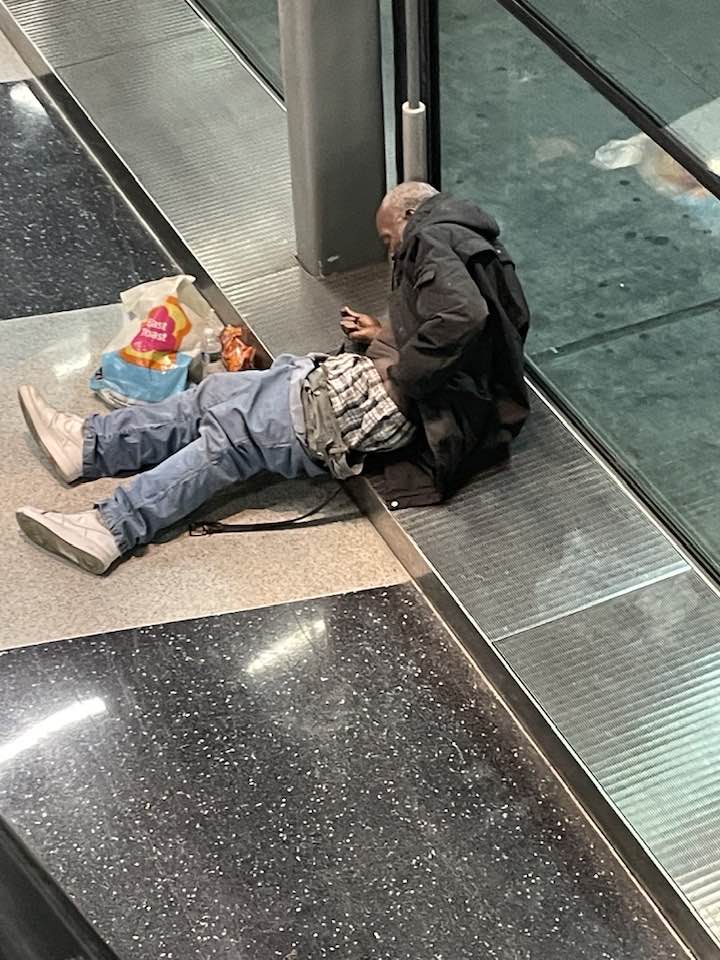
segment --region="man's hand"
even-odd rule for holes
[[[369,315],[359,313],[346,306],[341,311],[341,327],[350,340],[363,344],[368,344],[373,341],[381,329],[382,325],[377,319]]]

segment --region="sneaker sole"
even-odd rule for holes
[[[32,541],[47,551],[63,558],[80,567],[87,572],[97,575],[102,575],[109,569],[99,558],[82,550],[62,538],[37,519],[26,514],[18,512],[16,518],[19,526],[23,533]]]
[[[71,482],[61,468],[44,443],[35,425],[33,418],[25,401],[23,390],[18,390],[18,401],[27,427],[37,445],[40,449],[51,467],[53,473],[62,483],[69,486]]]

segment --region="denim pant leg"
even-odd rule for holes
[[[261,372],[247,372],[237,376],[241,387],[231,398],[210,408],[202,418],[197,439],[157,466],[116,490],[113,496],[97,505],[104,523],[113,533],[121,551],[127,552],[137,545],[150,542],[161,530],[176,523],[197,509],[214,496],[263,470],[289,478],[303,475],[320,476],[326,471],[307,456],[296,435],[290,408],[294,369],[292,361]]]
[[[83,479],[94,479],[137,471],[160,463],[199,437],[202,417],[212,407],[226,402],[242,389],[242,380],[248,373],[215,373],[196,387],[190,388],[159,403],[133,406],[113,411],[107,414],[93,414],[84,422]]]

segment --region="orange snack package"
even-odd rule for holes
[[[255,363],[255,348],[246,343],[247,331],[245,327],[228,327],[224,328],[220,335],[220,343],[222,347],[222,356],[226,369],[232,373],[236,373],[241,370],[252,370]]]
[[[227,370],[231,372],[238,372],[253,368],[257,349],[246,343],[247,331],[244,326],[225,326],[220,335],[223,362]]]

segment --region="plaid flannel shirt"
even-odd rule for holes
[[[363,356],[349,353],[326,358],[322,364],[327,376],[328,393],[334,416],[339,424],[342,438],[349,449],[361,453],[371,453],[396,450],[406,445],[412,440],[415,430],[413,425],[398,408],[385,389],[380,375],[371,360]]]

